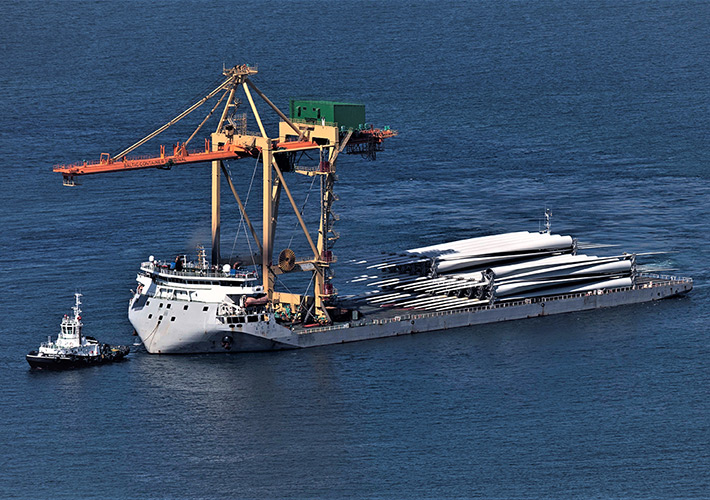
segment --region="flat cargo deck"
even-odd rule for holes
[[[638,276],[635,286],[628,287],[523,299],[478,306],[450,311],[440,311],[428,312],[411,309],[364,307],[360,308],[362,315],[360,320],[320,327],[293,327],[288,338],[274,339],[295,348],[302,348],[424,332],[537,317],[648,302],[685,294],[693,288],[693,279],[645,274]]]

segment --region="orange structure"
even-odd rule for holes
[[[157,157],[148,155],[117,159],[112,158],[108,153],[102,153],[99,160],[54,166],[53,171],[62,174],[65,185],[75,185],[75,176],[152,168],[169,169],[173,166],[225,160],[236,160],[249,157],[257,158],[262,150],[256,146],[251,148],[236,144],[219,144],[215,150],[211,150],[209,140],[205,138],[205,150],[187,150],[185,143],[173,147],[172,155],[166,154],[164,145],[160,145],[160,153]],[[378,146],[387,138],[393,137],[397,133],[390,130],[372,129],[360,131],[357,136],[350,139],[347,144],[349,153],[356,153],[368,155],[370,150],[376,151]],[[317,149],[319,144],[304,140],[299,141],[274,142],[273,151],[292,151]]]
[[[353,128],[339,127],[337,123],[309,122],[285,115],[254,84],[249,77],[259,72],[254,66],[241,65],[223,69],[224,81],[207,95],[164,125],[118,154],[102,153],[97,161],[54,166],[54,172],[62,174],[65,185],[75,186],[77,176],[152,168],[168,169],[175,165],[207,163],[212,167],[211,203],[212,207],[212,266],[219,267],[223,262],[220,253],[220,181],[223,174],[260,253],[264,292],[275,308],[286,307],[293,311],[309,300],[303,295],[274,291],[275,277],[286,272],[305,271],[313,272],[313,304],[320,321],[330,322],[326,304],[337,293],[331,282],[333,275],[330,266],[337,261],[331,249],[339,234],[332,229],[337,218],[330,209],[337,198],[333,191],[336,178],[336,161],[340,153],[360,154],[374,160],[376,152],[382,151],[384,139],[398,135],[395,131],[368,126]],[[224,160],[253,158],[262,164],[262,234],[260,238],[245,209],[225,166]],[[167,150],[161,145],[159,155],[129,158],[130,153],[185,117],[208,100],[222,93],[221,97],[188,139]],[[279,266],[274,259],[274,242],[282,191],[285,194],[308,244],[308,252],[298,260],[290,249],[284,249],[279,256]],[[319,208],[320,214],[317,231],[309,231],[284,176],[284,172],[319,177],[321,197]],[[268,136],[252,96],[252,90],[280,117],[278,135]],[[215,131],[205,140],[203,149],[189,151],[187,146],[218,108],[224,99],[225,103]],[[235,114],[242,102],[234,96],[240,88],[248,101],[258,132],[248,132],[246,126],[246,115]],[[299,152],[310,152],[315,158],[304,155],[317,166],[301,165]],[[293,256],[285,261],[281,256]]]
[[[209,141],[206,141],[206,147],[204,151],[199,150],[188,151],[184,145],[173,146],[173,152],[169,155],[165,153],[165,146],[160,146],[160,156],[145,156],[117,159],[112,158],[108,153],[103,153],[98,161],[77,163],[65,165],[58,165],[53,168],[54,172],[61,173],[65,180],[65,184],[71,182],[74,176],[151,168],[157,168],[168,169],[174,165],[187,164],[233,159],[239,159],[252,156],[252,152],[243,147],[233,146],[212,151],[209,150]]]
[[[211,150],[210,141],[205,139],[205,150],[187,150],[185,144],[179,144],[173,147],[172,154],[166,154],[164,145],[160,145],[160,154],[156,156],[124,157],[120,159],[114,159],[107,153],[102,153],[98,161],[93,161],[62,165],[56,165],[52,170],[63,175],[65,184],[73,185],[75,176],[151,168],[168,169],[175,165],[181,165],[226,160],[235,160],[249,157],[257,158],[262,148],[256,147],[251,148],[236,144],[219,144],[215,150]],[[274,142],[273,149],[290,151],[307,150],[318,148],[318,145],[310,141]]]

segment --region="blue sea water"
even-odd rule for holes
[[[3,0],[0,19],[0,161],[3,208],[0,218],[2,312],[0,325],[0,498],[629,498],[710,498],[709,340],[710,186],[710,4],[702,1],[440,1],[266,2]],[[374,163],[350,156],[339,161],[337,254],[343,264],[335,285],[347,292],[348,257],[503,231],[536,230],[545,206],[554,209],[553,230],[588,241],[621,245],[604,251],[669,252],[648,260],[659,269],[695,278],[695,288],[688,297],[648,304],[293,352],[221,356],[153,357],[138,349],[126,363],[62,373],[30,372],[23,356],[56,330],[77,289],[85,294],[85,331],[111,344],[133,342],[125,312],[138,264],[150,254],[167,257],[209,242],[209,168],[200,166],[87,177],[80,188],[64,188],[51,166],[116,153],[177,114],[217,84],[222,64],[258,63],[257,84],[282,109],[292,96],[366,103],[369,121],[401,132]],[[225,185],[223,250],[232,253],[238,217]],[[180,123],[140,152],[187,138],[195,124]],[[241,193],[246,194],[254,165],[248,160],[229,166]],[[283,215],[287,238],[294,221]]]

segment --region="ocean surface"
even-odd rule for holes
[[[0,498],[104,499],[353,498],[710,499],[710,167],[710,3],[703,1],[436,1],[268,2],[3,0],[0,18],[0,291]],[[400,131],[375,162],[342,155],[338,165],[337,289],[349,292],[349,258],[498,232],[538,229],[545,207],[553,210],[553,232],[611,246],[597,253],[662,252],[641,262],[664,273],[694,277],[696,286],[688,296],[662,302],[292,352],[227,355],[152,356],[137,347],[125,363],[60,373],[31,372],[23,356],[57,331],[62,315],[69,312],[75,290],[84,293],[85,333],[116,345],[135,342],[126,311],[139,263],[152,254],[167,259],[210,243],[210,177],[208,165],[90,176],[78,188],[65,188],[51,166],[117,153],[187,108],[221,82],[222,65],[259,64],[254,82],[283,110],[291,97],[366,103],[368,121]],[[237,209],[224,182],[222,255],[244,251]],[[207,112],[208,106],[135,152],[155,155],[159,145],[184,141]],[[246,160],[228,166],[242,196],[247,194],[255,162]],[[282,243],[303,246],[283,198]],[[310,181],[293,180],[296,199],[304,202]],[[248,207],[258,212],[258,185]],[[260,105],[268,128],[277,121]]]

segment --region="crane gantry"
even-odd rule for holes
[[[371,126],[349,128],[321,119],[300,120],[293,116],[289,119],[249,78],[259,72],[256,67],[245,64],[223,69],[224,80],[215,89],[164,125],[116,155],[102,153],[97,161],[54,166],[54,172],[62,173],[64,185],[75,186],[77,176],[151,168],[169,168],[173,166],[209,162],[212,167],[211,199],[212,207],[212,266],[220,266],[220,181],[223,173],[260,252],[264,291],[276,308],[283,306],[299,307],[305,298],[301,295],[274,291],[275,275],[296,270],[313,270],[315,305],[324,320],[329,321],[326,304],[336,293],[331,283],[332,275],[329,267],[336,260],[330,249],[338,234],[333,231],[334,216],[331,211],[334,195],[336,161],[340,152],[357,153],[374,159],[374,153],[381,150],[383,140],[396,135],[396,131],[375,129]],[[224,161],[253,157],[262,163],[262,237],[259,237],[227,172]],[[296,262],[293,252],[288,249],[281,253],[277,264],[273,264],[274,238],[282,190],[286,195],[312,252],[311,257]],[[162,145],[158,156],[128,157],[130,153],[181,120],[221,92],[222,96],[188,139],[168,150]],[[284,177],[284,171],[321,177],[320,223],[315,241],[308,230]],[[274,138],[267,135],[251,91],[257,94],[280,118],[278,136]],[[188,145],[226,98],[216,130],[199,150],[188,150]],[[259,135],[246,132],[246,115],[241,126],[233,115],[241,102],[235,95],[242,89],[259,129]],[[295,165],[295,154],[302,151],[318,151],[319,162],[315,167],[306,168]]]

